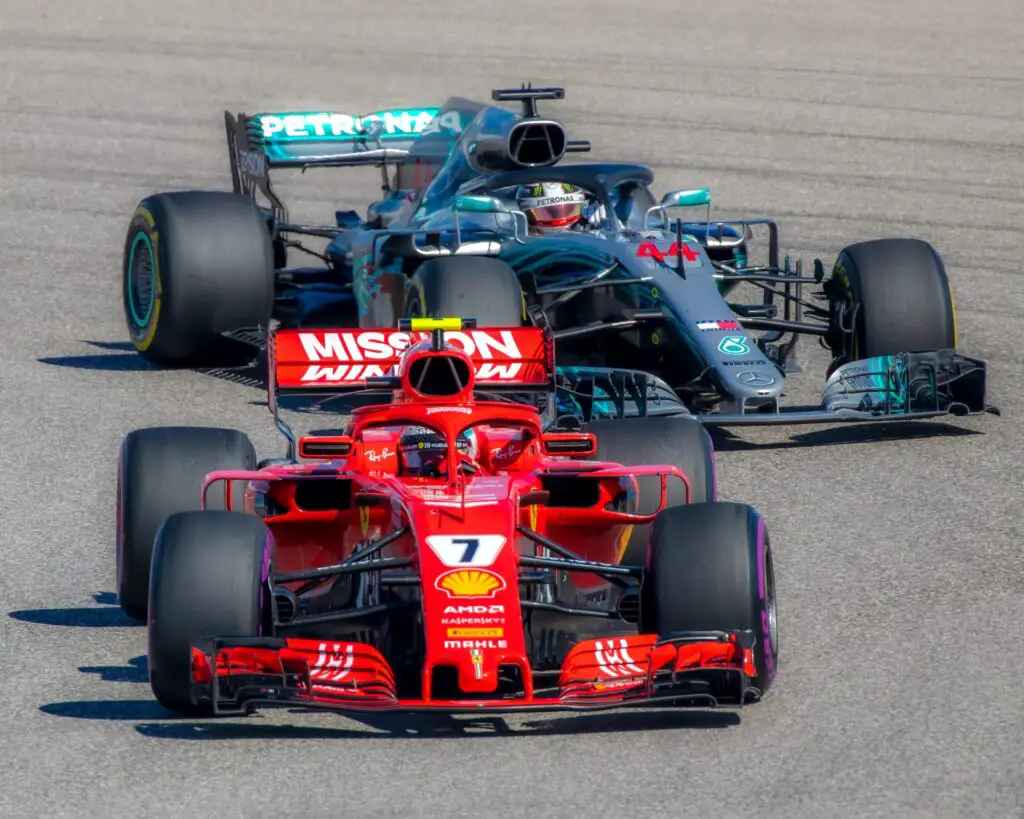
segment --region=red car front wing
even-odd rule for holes
[[[557,687],[535,690],[533,676],[525,658],[508,660],[522,669],[523,690],[517,695],[485,699],[438,699],[431,697],[432,666],[423,668],[423,698],[399,699],[393,672],[382,655],[374,647],[359,643],[277,638],[215,639],[192,647],[192,694],[194,703],[212,707],[214,715],[243,715],[259,707],[301,707],[348,711],[389,711],[461,713],[611,709],[632,706],[702,705],[741,707],[747,698],[749,678],[755,674],[752,632],[686,632],[662,640],[651,634],[582,641],[571,650],[562,666]]]

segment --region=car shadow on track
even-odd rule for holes
[[[120,722],[138,722],[134,730],[148,738],[169,740],[210,741],[296,739],[432,739],[510,736],[556,736],[682,730],[724,729],[737,726],[742,722],[737,712],[692,709],[680,710],[626,711],[539,717],[534,714],[512,726],[503,716],[473,716],[378,714],[369,715],[345,714],[337,719],[362,724],[362,728],[290,724],[268,710],[249,717],[198,720],[169,712],[153,699],[113,699],[57,702],[43,705],[39,710],[50,716],[80,720]],[[310,712],[300,709],[288,709],[289,716],[300,717]],[[130,682],[145,682],[132,675]],[[97,669],[82,668],[88,673]]]
[[[745,451],[763,451],[780,449],[813,448],[842,445],[869,444],[935,438],[955,438],[980,435],[985,433],[942,422],[921,421],[888,423],[884,422],[842,425],[791,435],[788,440],[775,442],[755,442],[749,441],[723,428],[708,428],[716,451],[722,452]]]
[[[57,702],[40,706],[41,713],[56,717],[88,721],[136,722],[135,731],[146,738],[185,741],[291,740],[314,739],[426,739],[581,735],[680,730],[723,729],[738,726],[742,720],[735,711],[689,710],[626,711],[527,719],[513,726],[501,716],[393,715],[339,715],[337,719],[360,724],[364,727],[289,724],[267,710],[248,717],[198,720],[169,712],[153,699],[113,699]],[[299,718],[307,711],[290,709],[289,714]]]
[[[21,610],[8,612],[8,616],[18,621],[36,624],[81,628],[122,628],[140,626],[141,624],[125,615],[118,606],[116,595],[110,592],[104,592],[93,595],[95,600],[101,607],[83,607]]]
[[[90,340],[79,340],[79,342],[107,352],[103,354],[93,354],[74,356],[63,356],[41,357],[37,359],[40,363],[67,368],[106,371],[145,371],[157,369],[136,353],[129,342],[109,342]]]
[[[560,735],[662,730],[722,729],[740,724],[740,716],[734,711],[698,709],[675,710],[667,709],[549,715],[523,714],[514,728],[501,716],[370,714],[347,714],[338,718],[361,724],[366,728],[292,725],[276,721],[270,709],[242,721],[196,720],[169,712],[151,698],[53,702],[40,706],[40,711],[51,716],[83,720],[139,722],[135,730],[149,738],[187,740],[292,739],[369,739]],[[9,616],[20,621],[44,625],[92,628],[140,626],[121,612],[114,593],[104,592],[93,595],[100,607],[13,611]],[[145,654],[130,658],[125,665],[81,666],[79,672],[97,676],[103,682],[148,686],[148,664]],[[292,707],[285,712],[298,718],[311,713],[324,717],[324,712]]]
[[[51,716],[84,720],[120,722],[167,719],[170,715],[155,699],[112,699],[105,700],[69,701],[50,703],[40,706],[40,711]]]
[[[262,354],[249,363],[205,368],[163,368],[151,364],[136,353],[129,342],[109,342],[89,340],[79,342],[108,352],[104,354],[93,354],[70,356],[39,357],[36,361],[48,365],[74,369],[114,372],[143,372],[160,373],[191,372],[247,387],[265,394],[267,387],[267,361]],[[295,400],[295,407],[285,404],[284,408],[299,412],[316,411],[315,399]],[[266,397],[261,400],[251,400],[249,404],[266,407]]]
[[[59,366],[68,368],[112,372],[139,372],[155,370],[153,366],[133,353],[118,354],[44,357],[39,357],[37,361],[44,364]]]
[[[131,658],[124,666],[82,666],[77,669],[84,674],[96,674],[101,681],[107,682],[148,684],[149,680],[148,659],[144,654]]]
[[[89,340],[79,340],[79,342],[107,352],[72,356],[45,356],[37,358],[38,362],[48,365],[81,370],[136,372],[173,372],[177,370],[159,367],[149,363],[138,354],[130,343]],[[255,363],[232,365],[231,360],[242,354],[229,347],[225,352],[225,366],[195,369],[194,372],[260,389],[266,389],[266,360],[260,357]],[[245,359],[251,355],[246,351]]]
[[[362,715],[346,714],[342,719],[362,723],[366,730],[341,727],[291,725],[279,722],[270,723],[268,712],[246,718],[247,722],[201,721],[180,721],[144,723],[136,726],[137,732],[149,738],[181,740],[324,739],[425,739],[545,736],[584,734],[647,732],[655,730],[691,730],[722,729],[739,725],[739,715],[731,711],[683,710],[671,711],[663,709],[659,711],[608,712],[600,714],[585,714],[521,721],[514,726],[500,716],[481,716],[467,717],[436,715]]]

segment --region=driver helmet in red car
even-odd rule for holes
[[[586,196],[580,188],[564,183],[546,182],[522,186],[517,193],[518,208],[526,215],[530,233],[535,234],[555,233],[569,230],[582,219]]]
[[[403,429],[398,444],[399,475],[418,477],[440,477],[444,476],[448,449],[447,441],[444,435],[428,427],[410,425]],[[477,447],[472,429],[459,433],[456,442],[458,451],[473,461],[477,457]]]

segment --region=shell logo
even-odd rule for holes
[[[435,582],[435,587],[446,592],[450,598],[493,598],[496,593],[506,588],[506,583],[501,576],[488,570],[480,569],[456,569],[440,575]]]

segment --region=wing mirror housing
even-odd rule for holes
[[[550,432],[543,435],[541,441],[543,454],[551,456],[579,456],[595,454],[597,449],[596,438],[593,433],[562,432],[556,433]]]
[[[478,195],[462,195],[455,198],[454,207],[456,211],[484,214],[492,214],[509,213],[509,208],[497,197]]]
[[[666,224],[668,223],[668,215],[667,211],[671,208],[707,207],[707,221],[710,226],[710,221],[712,198],[711,190],[707,188],[699,188],[695,189],[683,189],[666,192],[659,203],[646,211],[644,218],[643,229],[647,231],[650,215],[659,211]]]
[[[465,194],[454,197],[453,210],[457,213],[461,212],[465,213],[484,214],[495,216],[505,214],[511,216],[513,224],[513,237],[517,243],[523,244],[524,240],[520,234],[518,221],[521,217],[523,225],[522,233],[524,237],[528,231],[528,222],[525,214],[521,211],[511,207],[497,197],[483,195]],[[458,236],[459,230],[458,219],[456,218],[456,231]]]
[[[700,189],[680,190],[670,191],[663,196],[660,203],[662,207],[666,208],[675,207],[688,207],[711,206],[712,197],[710,188],[698,188]]]
[[[354,443],[353,438],[346,436],[307,436],[300,439],[298,449],[299,457],[303,459],[316,460],[328,460],[346,457],[351,454]]]

